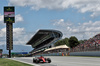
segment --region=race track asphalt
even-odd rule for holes
[[[44,57],[51,58],[52,62],[50,63],[38,63],[40,64],[33,63],[32,59],[34,58],[32,57],[23,57],[11,58],[11,59],[19,61],[33,65],[38,66],[100,66],[100,57],[83,57],[69,56],[46,56]]]

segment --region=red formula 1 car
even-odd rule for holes
[[[38,57],[33,58],[33,63],[47,63],[45,62],[50,63],[51,63],[51,59],[49,58],[45,58],[42,56]]]

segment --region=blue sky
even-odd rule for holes
[[[31,37],[35,34],[37,30],[42,29],[52,29],[61,31],[63,33],[63,37],[62,38],[68,37],[69,38],[71,36],[76,36],[79,40],[83,39],[87,39],[91,38],[95,35],[99,33],[100,33],[100,25],[99,27],[100,21],[100,1],[98,0],[65,0],[0,0],[0,38],[2,38],[1,42],[0,40],[0,45],[4,45],[6,44],[5,41],[6,29],[5,31],[6,24],[3,23],[3,7],[6,6],[15,6],[15,21],[13,31],[14,29],[14,45],[26,45],[26,41],[27,43]],[[31,47],[30,50],[32,49]]]

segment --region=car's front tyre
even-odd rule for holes
[[[49,58],[47,58],[48,63],[51,63],[51,59]]]
[[[33,58],[33,63],[36,63],[36,59]]]
[[[40,62],[39,59],[36,59],[36,63],[39,63]]]

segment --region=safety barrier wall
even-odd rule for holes
[[[69,55],[72,56],[100,56],[100,51],[88,51],[84,52],[70,52]]]
[[[50,54],[46,54],[36,55],[37,56],[42,56],[40,55],[45,56],[67,56],[67,53],[48,53]]]
[[[51,53],[49,54],[42,54],[42,56],[62,56],[62,53]]]

